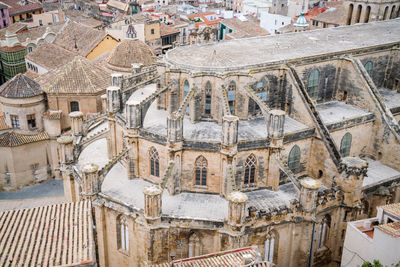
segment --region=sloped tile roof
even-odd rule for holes
[[[271,267],[272,264],[262,261],[259,251],[257,247],[246,247],[232,250],[213,253],[180,260],[173,260],[174,266],[185,267],[195,267],[200,266],[215,267],[238,266],[242,266],[245,258],[252,260],[254,262],[245,266],[254,267]],[[173,266],[169,263],[165,263],[163,264],[155,265],[152,267],[166,267]]]
[[[91,211],[91,204],[88,200],[74,203],[65,203],[28,209],[11,210],[0,213],[0,228],[2,235],[0,238],[1,243],[0,252],[0,266],[21,266],[25,265],[34,266],[96,266],[93,226],[93,221]]]
[[[40,9],[42,9],[42,5],[40,2],[32,0],[27,1],[27,4],[23,4],[22,5],[23,1],[17,0],[2,0],[1,2],[9,7],[9,16],[16,15]]]
[[[346,17],[347,12],[346,8],[342,5],[338,5],[338,6],[327,9],[326,11],[315,16],[310,19],[330,24],[345,25],[346,23],[347,15]]]
[[[177,34],[180,32],[174,28],[164,24],[165,23],[160,23],[160,34],[161,36],[165,36]]]
[[[102,68],[83,57],[77,56],[68,65],[59,68],[53,72],[50,72],[43,75],[46,79],[46,81],[42,81],[42,84],[49,84],[49,87],[43,87],[48,94],[93,94],[104,93],[109,84],[109,74]]]
[[[20,42],[25,42],[29,37],[31,40],[35,40],[42,37],[46,32],[46,29],[49,28],[50,32],[57,33],[60,31],[65,22],[59,22],[55,23],[52,25],[42,26],[28,29],[27,25],[18,22],[16,23],[11,25],[5,28],[1,29],[0,30],[0,40],[6,40],[5,36],[7,31],[11,33],[16,33],[17,37]]]
[[[75,22],[73,21],[68,21],[67,24],[58,35],[54,43],[55,44],[65,49],[73,52],[85,57],[105,38],[106,32],[91,28]],[[76,43],[76,48],[74,47]]]
[[[396,238],[400,238],[400,222],[398,221],[396,222],[394,222],[377,226],[377,228],[386,233]]]
[[[394,204],[390,204],[382,206],[380,207],[386,212],[392,214],[398,217],[400,217],[400,203],[392,203]]]
[[[49,138],[48,134],[46,132],[42,132],[35,134],[23,134],[12,131],[10,131],[0,135],[0,147],[14,147],[22,145],[40,141],[48,140]]]
[[[32,52],[27,55],[26,58],[31,61],[48,70],[63,66],[73,60],[76,54],[56,45],[49,43],[44,43],[38,47]]]
[[[39,84],[30,78],[29,78],[23,74],[17,74],[14,78],[8,81],[0,87],[0,96],[7,98],[26,98],[33,97],[39,95],[43,93]]]

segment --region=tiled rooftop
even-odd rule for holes
[[[36,64],[48,70],[52,70],[59,67],[63,66],[72,61],[77,54],[58,46],[50,43],[44,43],[36,48],[35,50],[28,54],[27,54],[26,58]]]
[[[49,94],[96,94],[104,92],[109,84],[109,74],[102,68],[83,57],[77,56],[71,62],[64,66],[62,66],[55,70],[47,73],[41,76],[40,79],[45,79],[41,81],[42,87]]]
[[[37,96],[43,93],[40,84],[28,77],[23,74],[18,74],[0,87],[0,96],[7,98],[27,98]]]
[[[81,202],[69,203],[47,206],[43,206],[35,208],[6,211],[0,213],[0,266],[96,266],[96,261],[93,231],[93,224],[91,212],[91,203],[86,200]]]
[[[59,46],[70,51],[77,53],[82,56],[85,57],[103,40],[106,35],[105,31],[97,30],[72,21],[68,21],[67,24],[58,35],[54,43]],[[76,45],[77,48],[75,48],[75,43]]]
[[[49,138],[48,134],[46,132],[42,132],[35,134],[25,134],[19,133],[12,131],[8,132],[7,132],[0,135],[0,147],[13,147],[40,141],[48,140]]]
[[[377,230],[378,229],[396,238],[400,238],[400,221],[396,222],[394,222],[377,226]]]
[[[390,204],[382,206],[381,207],[384,211],[393,215],[394,216],[398,217],[400,220],[400,203],[392,203],[394,204]]]
[[[246,259],[252,262],[245,266],[252,267],[268,267],[273,266],[267,262],[263,262],[261,259],[260,253],[257,247],[246,247],[232,250],[213,253],[194,257],[180,260],[174,260],[173,262],[174,266],[185,267],[197,267],[204,266],[211,267],[243,266],[244,260]],[[168,267],[173,265],[168,263],[156,265],[152,267]]]

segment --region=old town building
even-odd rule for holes
[[[22,74],[18,74],[13,78],[0,87],[0,102],[3,115],[0,119],[4,122],[0,127],[0,156],[1,160],[0,169],[0,187],[2,191],[16,190],[25,186],[47,180],[55,176],[55,169],[58,165],[57,158],[57,148],[56,137],[62,132],[50,124],[47,119],[42,116],[46,109],[46,97],[39,84],[30,78]]]
[[[168,51],[163,59],[152,65],[131,64],[131,73],[115,71],[111,74],[103,105],[108,112],[86,121],[74,112],[70,114],[72,132],[59,138],[60,158],[65,194],[69,200],[92,199],[94,208],[99,266],[143,266],[168,262],[172,253],[178,259],[254,245],[259,247],[262,259],[280,266],[339,266],[347,221],[375,216],[376,206],[400,201],[400,131],[398,123],[400,118],[399,69],[400,19],[274,36],[266,36],[211,44],[180,47]]]

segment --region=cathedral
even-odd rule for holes
[[[60,167],[66,195],[69,201],[92,200],[99,266],[151,266],[169,262],[172,256],[179,259],[244,247],[257,246],[264,261],[280,266],[339,266],[347,222],[376,215],[376,206],[400,201],[400,19],[273,36],[267,36],[216,43],[177,47],[158,60],[144,47],[121,49],[121,55],[112,54],[113,71],[105,95],[101,96],[103,113],[84,121],[81,111],[70,112],[71,132],[58,138]]]

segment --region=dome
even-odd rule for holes
[[[0,87],[0,96],[7,98],[28,98],[40,95],[43,93],[39,84],[33,80],[23,74],[17,74],[15,77],[8,81]]]
[[[116,46],[113,50],[108,58],[107,63],[109,69],[116,71],[131,72],[131,64],[137,63],[142,64],[146,66],[151,65],[156,63],[156,58],[153,53],[150,47],[143,42],[139,40],[124,40]]]
[[[295,26],[300,27],[308,27],[309,25],[303,13],[301,13],[301,14],[297,20],[296,23],[292,24]]]

